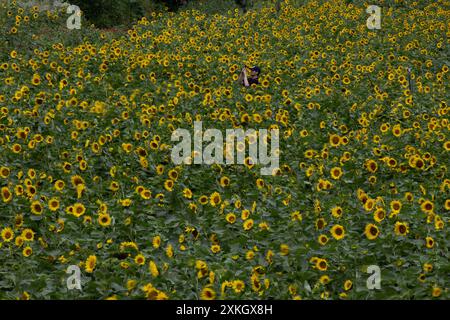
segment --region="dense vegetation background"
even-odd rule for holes
[[[97,299],[216,299],[449,299],[450,241],[450,179],[448,171],[450,146],[449,102],[449,1],[378,1],[383,8],[382,29],[374,31],[366,27],[366,4],[361,1],[282,1],[278,11],[276,1],[210,1],[194,1],[172,8],[161,2],[148,2],[149,11],[134,24],[127,15],[85,5],[82,29],[68,30],[66,11],[23,8],[0,1],[0,299],[54,299],[74,298]],[[170,160],[171,134],[176,127],[191,130],[194,119],[204,120],[204,128],[280,128],[280,168],[271,176],[262,176],[257,165],[176,165]],[[261,85],[245,88],[236,82],[243,64],[261,66]],[[368,265],[378,265],[382,273],[382,290],[368,290],[366,283]],[[66,287],[68,265],[81,267],[83,292]],[[126,2],[113,2],[122,10],[136,10]],[[247,146],[256,140],[248,138]]]
[[[59,0],[0,0],[4,2],[8,1],[12,2],[16,1],[20,4],[36,3],[40,5],[52,5],[59,2],[68,3],[79,6],[82,9],[86,19],[91,23],[100,28],[105,28],[124,25],[129,26],[133,22],[144,16],[150,17],[152,13],[160,13],[165,11],[176,12],[181,9],[196,9],[211,13],[224,13],[228,10],[239,8],[243,14],[248,10],[260,8],[266,5],[272,5],[278,13],[281,8],[282,0],[175,0],[73,0],[69,1]],[[422,8],[430,2],[426,0],[411,1],[413,0],[379,0],[370,2],[359,0],[345,0],[345,3],[357,5],[370,5],[375,4],[384,7],[402,7],[409,8],[414,2],[415,8]],[[300,5],[308,4],[308,0],[294,0],[291,2]],[[319,4],[327,1],[325,0],[316,0],[315,2]]]

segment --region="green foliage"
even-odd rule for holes
[[[233,0],[215,5],[213,1],[190,1],[181,14],[165,13],[137,22],[126,34],[120,33],[110,39],[84,22],[81,30],[67,30],[65,12],[39,13],[0,4],[0,300],[21,298],[42,299],[100,299],[110,297],[125,299],[198,299],[204,289],[214,290],[218,299],[449,299],[450,182],[448,172],[450,145],[448,106],[450,88],[448,15],[443,9],[448,1],[438,0],[422,10],[399,7],[383,14],[382,30],[367,30],[364,4],[349,6],[342,0],[309,2],[284,0],[278,13],[272,1],[256,3],[246,14],[235,12]],[[193,120],[202,119],[205,128],[216,128],[222,132],[235,127],[262,129],[273,127],[280,128],[280,169],[275,176],[261,176],[258,165],[175,165],[171,160],[173,129],[184,128],[193,133]],[[236,83],[242,65],[259,65],[262,70],[260,86],[245,88]],[[81,267],[82,291],[68,290],[66,269],[73,264]],[[381,269],[382,289],[367,290],[367,265],[378,265]],[[414,92],[409,92],[407,78],[413,80]],[[340,236],[332,229],[340,226],[346,232]],[[246,286],[236,291],[238,280]],[[216,10],[225,10],[223,14],[211,15]],[[368,232],[375,226],[380,233]],[[35,237],[26,237],[31,229]]]
[[[0,59],[6,60],[12,50],[18,51],[26,56],[32,53],[33,48],[30,44],[45,50],[51,50],[51,43],[60,43],[65,46],[72,47],[87,41],[92,42],[100,40],[100,32],[84,22],[80,30],[69,30],[67,27],[67,20],[69,16],[66,12],[65,8],[61,8],[51,11],[41,11],[38,9],[30,7],[21,8],[13,5],[12,2],[2,2],[0,6]],[[19,22],[16,21],[16,17],[23,17],[28,16],[27,20],[20,18]]]
[[[132,0],[98,0],[94,1],[88,0],[73,0],[71,3],[80,7],[87,19],[98,27],[110,27],[115,25],[128,24],[144,14],[142,5],[140,1]]]
[[[177,9],[180,4],[179,1],[173,0],[101,0],[92,1],[88,0],[74,0],[70,3],[80,7],[87,19],[98,27],[105,28],[120,25],[129,25],[133,22],[144,16],[149,16],[151,12],[156,11],[160,12],[168,9],[173,11]]]

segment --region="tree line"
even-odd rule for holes
[[[71,4],[79,6],[83,12],[86,19],[90,22],[101,28],[106,28],[114,26],[125,25],[129,24],[153,11],[162,11],[166,10],[176,12],[181,8],[189,5],[193,7],[197,4],[205,4],[213,7],[216,6],[218,0],[94,0],[68,0]],[[259,0],[223,0],[222,3],[230,7],[239,7],[244,13],[256,4]],[[282,0],[270,0],[279,12]]]

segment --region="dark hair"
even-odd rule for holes
[[[261,69],[257,66],[250,68],[250,70],[257,72],[258,76],[261,72]]]

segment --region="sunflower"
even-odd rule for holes
[[[284,256],[288,255],[290,250],[288,245],[286,244],[281,244],[280,247],[280,254]]]
[[[85,171],[86,170],[88,165],[86,161],[85,160],[81,160],[79,164],[79,167],[81,171]]]
[[[428,236],[427,238],[426,236],[425,243],[427,248],[433,248],[435,243],[434,239],[432,237]]]
[[[200,299],[203,300],[214,300],[216,296],[216,294],[214,290],[210,287],[207,287],[203,288],[200,294]]]
[[[344,283],[344,290],[347,291],[351,290],[353,286],[353,282],[350,280],[346,280]]]
[[[35,186],[31,185],[27,185],[26,188],[26,192],[29,198],[33,198],[36,194],[37,191]]]
[[[21,236],[17,236],[15,239],[15,245],[20,248],[23,244],[24,242],[24,238]]]
[[[423,212],[428,214],[433,213],[434,208],[434,204],[430,201],[428,200],[424,200],[421,205],[421,209]]]
[[[408,162],[411,167],[414,168],[419,169],[419,170],[424,168],[425,164],[425,163],[422,158],[421,158],[418,156],[413,156],[411,157],[410,157]]]
[[[320,218],[316,220],[315,224],[316,230],[322,230],[327,224],[325,219],[324,218]]]
[[[342,177],[343,173],[342,169],[339,167],[335,167],[331,169],[330,173],[332,178],[336,180],[340,179]]]
[[[419,282],[424,283],[426,280],[426,274],[422,273],[420,275],[419,273],[418,280]]]
[[[403,236],[406,236],[409,232],[409,228],[407,224],[403,222],[397,221],[394,228],[395,234]]]
[[[133,145],[129,143],[122,143],[122,145],[121,145],[123,150],[127,153],[130,153],[132,151],[133,147]]]
[[[345,236],[345,230],[343,226],[336,224],[338,225],[334,225],[331,229],[330,232],[334,239],[335,238],[336,240],[340,240],[344,238]]]
[[[169,178],[174,181],[176,181],[178,178],[178,172],[174,169],[173,169],[169,171],[168,174]]]
[[[33,230],[28,228],[22,230],[21,237],[22,237],[24,241],[34,241],[34,236],[35,234]]]
[[[83,215],[86,211],[86,209],[84,205],[80,203],[77,203],[73,205],[72,214],[77,218]]]
[[[307,137],[308,135],[308,131],[304,129],[300,131],[300,137],[303,138]]]
[[[343,84],[348,85],[351,81],[349,77],[345,76],[344,76],[342,80]]]
[[[374,173],[377,171],[378,167],[377,163],[373,160],[367,160],[365,163],[365,167],[369,172]]]
[[[227,222],[231,224],[235,223],[236,219],[236,215],[232,213],[228,213],[225,218]]]
[[[400,125],[401,124],[397,124],[393,126],[392,131],[393,135],[396,137],[400,137],[402,134],[402,129]]]
[[[38,86],[41,82],[41,78],[40,75],[36,74],[34,74],[32,78],[32,81],[31,81],[34,86]]]
[[[155,262],[151,260],[149,263],[149,270],[153,277],[157,277],[159,275],[159,271]]]
[[[62,191],[63,190],[65,186],[65,182],[61,180],[57,180],[54,185],[56,190],[58,191]]]
[[[395,215],[399,213],[402,207],[402,203],[400,201],[396,200],[390,202],[390,207],[392,211],[392,213],[395,213]]]
[[[43,211],[43,205],[38,201],[33,201],[31,204],[31,212],[36,215],[41,215]]]
[[[435,218],[435,229],[437,230],[441,230],[443,229],[445,224],[444,223],[444,222],[440,216],[436,215]]]
[[[9,227],[5,227],[1,232],[1,236],[4,242],[9,242],[14,239],[14,234],[13,230]]]
[[[414,197],[412,193],[410,192],[406,192],[404,198],[406,201],[411,202],[413,201]]]
[[[327,275],[323,275],[319,278],[319,282],[324,285],[328,284],[331,280],[329,276]]]
[[[24,218],[22,214],[18,214],[15,216],[15,220],[14,225],[16,229],[20,228],[23,224],[24,220]]]
[[[335,134],[331,134],[329,138],[329,142],[332,147],[338,147],[340,144],[341,140],[339,136]]]
[[[0,166],[0,177],[6,179],[10,174],[10,169],[7,167],[2,166],[1,168]]]
[[[364,232],[366,236],[369,240],[373,240],[377,238],[380,232],[377,226],[371,223],[370,223],[366,225],[365,230]]]
[[[102,227],[106,227],[110,225],[111,223],[111,218],[109,214],[105,213],[101,213],[98,218],[98,222]]]
[[[31,247],[28,246],[24,248],[22,252],[23,256],[25,257],[29,257],[32,253],[33,252]]]
[[[141,254],[137,254],[134,259],[134,262],[138,265],[143,265],[145,264],[145,260],[146,260],[144,256]]]
[[[173,247],[170,243],[166,248],[165,253],[166,251],[166,256],[170,258],[172,258],[174,254]]]
[[[159,147],[159,143],[157,141],[153,140],[149,143],[150,148],[153,150],[157,150]]]
[[[92,222],[92,217],[89,215],[87,215],[83,217],[83,223],[86,224],[91,224]]]
[[[326,271],[328,267],[328,264],[326,260],[324,259],[318,258],[315,263],[315,267],[319,270],[322,271]]]
[[[299,210],[295,211],[291,213],[291,217],[292,221],[302,221],[303,217],[302,218],[302,214]]]
[[[205,205],[208,203],[209,199],[206,195],[201,195],[203,196],[200,196],[199,200],[200,204]]]
[[[183,191],[183,196],[188,199],[191,199],[193,195],[192,191],[188,188],[185,188]]]
[[[210,204],[214,207],[220,204],[221,202],[221,197],[219,193],[217,192],[215,192],[210,195]]]
[[[120,206],[126,207],[130,207],[132,203],[132,200],[128,198],[124,199],[119,200],[119,203],[122,205]]]
[[[91,149],[94,153],[99,153],[100,151],[100,147],[99,143],[95,142],[93,144],[92,142]]]
[[[373,216],[375,221],[379,223],[380,222],[384,220],[386,216],[386,212],[384,208],[378,207],[375,211]]]
[[[129,291],[133,290],[136,286],[137,285],[137,281],[132,279],[128,279],[130,280],[127,280],[126,286],[128,290]]]
[[[15,187],[15,191],[14,189],[16,195],[19,196],[23,195],[24,191],[24,189],[22,185],[16,185]]]
[[[143,199],[147,200],[151,198],[151,191],[147,189],[143,188],[145,189],[141,189],[140,195],[142,198]]]
[[[259,178],[256,181],[256,185],[258,189],[260,189],[264,188],[265,184],[263,179]]]
[[[245,287],[245,283],[241,280],[236,280],[232,282],[232,287],[235,292],[236,293],[240,293],[244,291]]]
[[[59,201],[57,198],[54,198],[50,199],[48,203],[49,207],[50,210],[54,212],[58,210],[60,206]]]
[[[450,199],[446,199],[444,206],[445,210],[450,211]]]
[[[332,216],[336,218],[340,218],[342,216],[343,212],[343,211],[342,207],[338,206],[337,206],[333,208],[332,208],[331,212]]]
[[[10,202],[12,199],[12,194],[8,187],[2,187],[1,190],[1,192],[4,204],[5,203]]]
[[[436,298],[437,297],[441,296],[442,290],[441,288],[437,287],[433,287],[432,290],[432,296]]]
[[[304,153],[304,156],[308,159],[312,159],[315,154],[315,151],[311,149],[308,149],[310,150],[306,150]]]
[[[221,249],[220,245],[216,244],[213,244],[211,247],[211,252],[216,253],[220,252]]]
[[[167,179],[164,183],[164,187],[167,191],[171,192],[173,189],[174,185],[174,181],[170,179]]]
[[[135,188],[135,192],[140,195],[141,193],[141,192],[145,190],[145,187],[141,185],[140,185]]]
[[[375,206],[375,200],[370,198],[369,198],[365,201],[364,205],[364,209],[369,212],[372,211]]]
[[[255,161],[250,157],[246,157],[244,160],[244,164],[248,169],[252,169],[255,165]]]
[[[425,272],[427,272],[428,273],[432,271],[433,269],[433,265],[429,263],[425,263],[423,266],[424,273]]]
[[[243,224],[243,226],[244,230],[248,231],[248,230],[252,229],[254,222],[252,219],[247,219],[249,220],[245,220]]]
[[[161,243],[161,238],[158,234],[158,236],[153,237],[152,242],[152,246],[156,249],[158,249],[160,247]]]
[[[116,181],[112,181],[110,184],[109,188],[110,190],[116,192],[114,191],[118,191],[120,186],[118,182]]]
[[[92,273],[94,270],[96,266],[97,261],[97,257],[95,255],[91,255],[86,259],[85,264],[85,271],[89,273]]]
[[[319,244],[322,245],[322,246],[327,244],[329,240],[327,236],[325,235],[319,235],[318,240]]]
[[[243,211],[242,209],[241,218],[243,220],[247,220],[250,215],[250,210],[246,209],[244,209]]]

